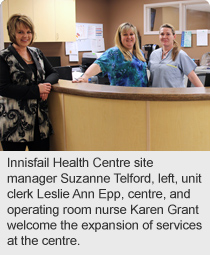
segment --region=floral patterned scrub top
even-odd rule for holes
[[[107,74],[110,82],[110,85],[125,86],[140,87],[146,87],[148,82],[147,73],[147,67],[146,62],[141,61],[133,55],[131,61],[126,61],[122,53],[118,48],[119,47],[113,47],[104,52],[101,57],[94,62],[95,63],[99,65],[102,71],[103,75]]]

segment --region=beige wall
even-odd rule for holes
[[[163,2],[168,2],[171,0],[128,0],[76,0],[76,22],[89,23],[103,23],[104,31],[105,45],[106,49],[114,45],[114,38],[115,32],[120,23],[127,22],[127,21],[132,23],[136,26],[140,33],[142,38],[142,45],[149,43],[159,44],[158,35],[143,35],[143,17],[143,8],[144,4]],[[65,43],[35,43],[34,46],[36,46],[43,50],[44,54],[48,56],[61,56],[61,65],[77,65],[81,63],[81,59],[82,53],[80,53],[80,59],[79,63],[77,62],[69,63],[68,56],[65,56]],[[192,48],[183,48],[191,58],[201,59],[203,54],[210,51],[210,47],[204,47],[206,46],[198,47],[196,45],[196,35],[192,35]],[[181,35],[177,35],[177,41],[181,44]],[[210,34],[208,37],[210,43]],[[172,0],[173,3],[177,0]]]
[[[210,29],[210,14],[208,12],[204,12],[191,10],[187,10],[187,22],[188,26],[187,28],[188,30],[195,29]]]
[[[109,43],[110,38],[109,31],[109,26],[107,25],[109,22],[109,18],[110,18],[108,14],[109,12],[109,3],[108,5],[109,0],[76,0],[76,22],[81,23],[98,23],[103,24],[103,31],[105,43],[105,48]],[[80,60],[80,64],[83,52],[80,52],[79,54]]]
[[[143,27],[144,29],[143,22],[143,13],[144,9],[143,8],[144,4],[156,3],[163,2],[174,2],[177,0],[149,0],[151,1],[145,0],[130,0],[128,5],[128,0],[108,0],[111,12],[110,10],[109,17],[110,17],[109,21],[112,25],[110,29],[110,35],[114,36],[114,28],[119,24],[126,20],[125,19],[135,24],[139,31],[140,31],[142,38],[142,45],[146,44],[151,43],[159,44],[159,40],[158,35],[143,35]],[[205,53],[210,51],[210,47],[208,46],[197,47],[196,44],[196,35],[192,35],[192,47],[190,48],[183,48],[183,49],[191,58],[200,59],[201,59],[202,55]],[[181,45],[181,35],[177,35],[177,40]],[[210,35],[208,35],[208,40],[210,43]]]
[[[178,8],[168,7],[164,7],[163,10],[163,14],[162,23],[161,25],[165,23],[168,23],[173,24],[174,28],[177,30],[179,30],[179,10]]]
[[[165,23],[168,23],[173,24],[174,28],[177,30],[179,30],[179,12],[178,8],[166,7],[159,7],[154,9],[156,9],[156,16],[157,17],[159,17],[158,19],[156,18],[155,21],[154,27],[153,31],[158,31],[161,25]]]

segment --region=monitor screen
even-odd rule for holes
[[[206,87],[210,87],[210,73],[206,73],[206,77],[204,86]]]
[[[60,56],[50,56],[46,57],[49,61],[53,67],[60,66],[61,66],[61,63]]]

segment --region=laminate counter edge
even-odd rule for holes
[[[129,87],[125,87],[115,86],[87,83],[73,83],[70,81],[60,79],[58,83],[52,86],[52,91],[60,93],[75,95],[87,97],[101,98],[112,99],[135,100],[146,101],[195,101],[210,100],[210,88],[199,88],[195,87],[191,88],[155,88],[147,87],[149,88]]]

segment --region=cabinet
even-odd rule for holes
[[[27,15],[29,17],[33,20],[34,16],[33,15],[33,0],[6,0],[8,1],[9,13],[9,17],[14,14],[18,13]]]
[[[56,9],[55,15],[56,23],[55,27],[56,33],[56,41],[75,41],[76,39],[76,30],[75,5],[75,0],[55,0],[55,11]]]
[[[10,41],[9,38],[7,30],[7,23],[9,16],[9,14],[8,9],[9,11],[8,5],[8,1],[3,1],[2,4],[3,21],[3,27],[4,41],[6,42]]]
[[[35,41],[40,42],[50,42],[48,41],[54,42],[55,40],[55,8],[54,1],[50,0],[35,0],[34,9],[34,23],[36,36],[35,37]]]
[[[53,42],[76,41],[76,30],[75,7],[75,0],[12,0],[5,0],[3,6],[3,13],[4,35],[4,41],[9,43],[9,38],[7,34],[6,24],[9,17],[13,14],[18,13],[25,14],[30,17],[33,21],[35,28],[35,42]]]

